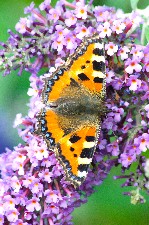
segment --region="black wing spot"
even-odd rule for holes
[[[73,136],[68,140],[72,143],[75,143],[82,138],[76,135],[75,135]]]
[[[93,63],[93,70],[99,71],[103,71],[105,66],[105,63],[101,61],[99,62],[98,63],[95,59],[92,63]]]
[[[89,59],[88,61],[87,59],[86,63],[90,63]]]
[[[79,79],[83,80],[81,81],[90,80],[84,73],[83,73],[79,73],[81,74],[78,74]]]
[[[77,154],[74,154],[74,157],[77,157]]]
[[[95,141],[95,137],[93,136],[86,136],[86,138],[85,138],[87,142],[91,142]]]
[[[72,147],[70,147],[70,151],[74,152],[72,151],[76,150]]]
[[[87,171],[89,167],[89,164],[80,164],[78,167],[78,169],[80,172]]]
[[[82,64],[81,69],[85,69],[86,68],[84,64],[83,66]]]
[[[100,56],[103,56],[104,54],[103,49],[96,48],[93,50],[93,54]]]
[[[95,83],[103,83],[103,78],[95,77],[94,80]]]
[[[94,147],[90,148],[84,148],[81,153],[80,156],[82,158],[92,158],[94,151]]]

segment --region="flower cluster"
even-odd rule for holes
[[[149,161],[144,155],[149,148],[149,132],[148,128],[149,120],[149,107],[148,103],[149,95],[149,87],[148,83],[149,69],[149,46],[144,46],[140,44],[140,24],[143,23],[142,16],[135,12],[129,14],[129,17],[121,11],[117,11],[113,8],[102,6],[93,7],[91,3],[85,5],[82,0],[71,3],[64,0],[59,0],[54,8],[50,5],[50,0],[45,0],[38,8],[34,8],[34,2],[29,7],[25,8],[25,13],[29,15],[25,18],[21,18],[16,25],[17,34],[9,31],[10,36],[7,43],[0,43],[1,47],[0,52],[0,69],[4,71],[4,75],[8,74],[14,69],[19,69],[19,75],[25,70],[31,72],[30,81],[30,87],[28,91],[30,98],[28,115],[24,118],[20,113],[16,117],[14,127],[18,127],[19,136],[24,140],[26,144],[20,144],[14,148],[14,151],[7,149],[6,153],[2,154],[0,160],[1,174],[0,185],[1,183],[0,196],[0,224],[24,225],[35,224],[57,224],[72,224],[71,212],[77,207],[86,202],[89,195],[93,193],[95,185],[99,185],[106,177],[111,168],[118,165],[122,167],[123,176],[115,176],[115,179],[122,178],[126,179],[125,183],[121,186],[133,186],[137,190],[125,194],[130,195],[132,204],[145,201],[139,192],[142,189],[148,192],[149,188]],[[33,133],[37,119],[37,115],[43,106],[41,100],[41,96],[43,84],[43,78],[50,75],[57,67],[64,63],[66,58],[73,53],[80,44],[83,38],[87,36],[91,36],[97,32],[105,44],[107,87],[107,94],[106,105],[108,109],[107,115],[103,120],[101,132],[93,162],[88,174],[86,181],[77,189],[65,180],[65,175],[53,152],[48,149],[43,139]],[[125,171],[131,167],[132,163],[135,163],[137,169],[129,174],[125,175]],[[47,73],[42,76],[38,76],[38,74],[43,67]],[[139,43],[135,45],[135,40]]]

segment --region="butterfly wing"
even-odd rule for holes
[[[102,97],[106,96],[105,95],[105,81],[106,83],[105,66],[104,45],[97,38],[93,39],[83,42],[81,46],[77,49],[75,54],[66,62],[66,66],[58,68],[56,72],[52,75],[54,76],[48,80],[47,81],[47,85],[45,85],[45,89],[44,93],[46,92],[47,88],[47,87],[51,88],[50,93],[49,91],[48,99],[50,102],[54,102],[61,97],[62,93],[62,92],[66,87],[70,85],[71,81],[70,77],[71,78],[88,89],[91,92],[98,94]],[[45,93],[44,96],[45,98]]]
[[[82,128],[65,136],[59,142],[56,153],[59,157],[61,163],[65,169],[68,180],[76,186],[80,185],[84,180],[86,177],[89,166],[92,161],[93,154],[96,146],[97,134],[97,130],[95,126],[85,126],[87,127],[82,127]]]
[[[41,113],[39,121],[39,133],[42,133],[49,147],[52,147],[65,171],[68,180],[70,180],[75,186],[80,185],[85,178],[95,150],[99,131],[100,129],[100,117],[102,113],[102,109],[104,104],[105,90],[105,61],[103,45],[97,37],[91,39],[85,40],[75,54],[68,59],[64,67],[59,67],[55,72],[52,77],[46,79],[43,95],[43,99],[46,106]]]

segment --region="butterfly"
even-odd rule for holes
[[[106,82],[105,63],[104,45],[97,34],[93,36],[84,39],[73,55],[70,56],[63,65],[57,68],[55,72],[53,72],[52,76],[45,78],[44,87],[42,93],[42,100],[45,106],[41,111],[38,117],[38,128],[37,133],[41,135],[45,140],[48,147],[54,151],[57,158],[64,169],[67,180],[76,187],[82,184],[86,177],[96,148],[101,126],[101,118],[105,111]]]

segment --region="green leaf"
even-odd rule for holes
[[[138,2],[140,1],[138,0],[130,0],[130,2],[132,10],[136,10]]]
[[[148,43],[149,41],[149,26],[146,26],[145,29],[145,36],[147,40]]]

